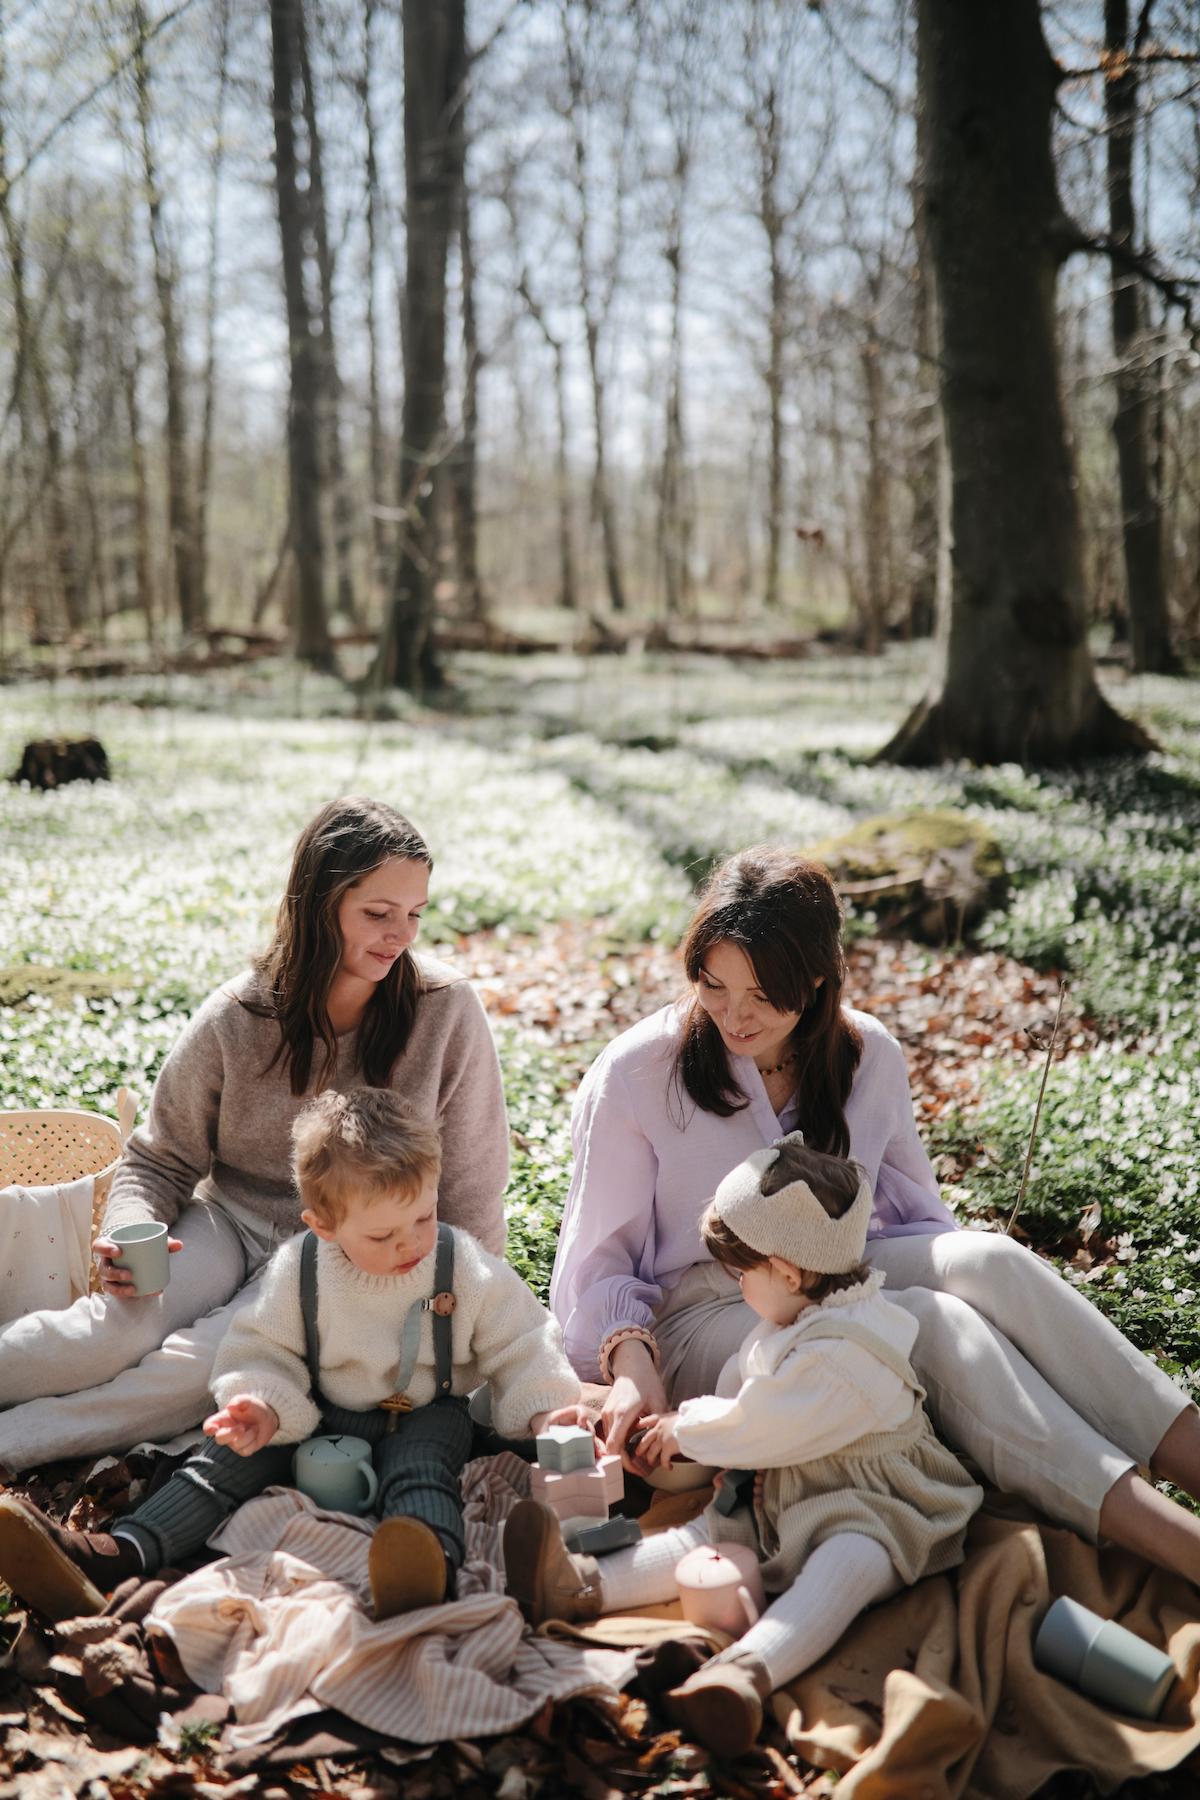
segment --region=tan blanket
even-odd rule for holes
[[[1200,1749],[1200,1592],[1122,1550],[1097,1551],[1073,1533],[1039,1521],[1022,1504],[991,1494],[969,1530],[965,1563],[951,1575],[930,1578],[862,1616],[825,1660],[773,1697],[774,1714],[798,1753],[815,1766],[843,1772],[837,1795],[852,1800],[1028,1800],[1059,1770],[1085,1770],[1105,1794],[1138,1777],[1177,1768]],[[1156,1724],[1113,1715],[1033,1665],[1032,1640],[1052,1598],[1065,1593],[1169,1652],[1181,1676]],[[582,1629],[579,1635],[617,1647],[658,1639],[674,1606]],[[695,1513],[707,1494],[656,1501],[643,1525],[672,1525]],[[1200,1795],[1200,1766],[1175,1791]]]

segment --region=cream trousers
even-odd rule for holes
[[[171,1279],[162,1296],[124,1301],[91,1294],[60,1311],[37,1311],[0,1329],[0,1408],[0,1464],[15,1473],[53,1459],[123,1451],[141,1441],[163,1441],[197,1425],[210,1406],[208,1384],[216,1350],[235,1312],[256,1295],[257,1277],[281,1235],[257,1219],[209,1202],[196,1202],[185,1207],[172,1231],[184,1248],[171,1256]]]
[[[967,1453],[996,1487],[1021,1496],[1094,1541],[1103,1497],[1131,1466],[1147,1463],[1189,1398],[1045,1261],[1004,1236],[962,1231],[875,1240],[867,1246],[866,1261],[887,1274],[887,1296],[919,1320],[913,1359],[936,1429],[950,1447]],[[654,1324],[671,1404],[715,1389],[721,1370],[755,1321],[731,1277],[711,1262],[695,1265],[664,1298]]]

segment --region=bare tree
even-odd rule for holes
[[[1144,287],[1138,275],[1114,271],[1111,293],[1116,399],[1113,430],[1117,453],[1132,657],[1135,670],[1171,673],[1179,667],[1171,646],[1163,567],[1160,508],[1151,473],[1155,383],[1154,361],[1146,330]],[[1153,0],[1144,0],[1131,42],[1128,0],[1105,0],[1105,100],[1110,241],[1119,249],[1138,249],[1133,177],[1133,154],[1138,115],[1138,59],[1148,35]]]
[[[636,58],[626,62],[623,77],[619,77],[619,107],[606,247],[602,253],[597,247],[588,113],[596,101],[601,68],[614,69],[610,43],[597,41],[605,25],[599,9],[587,4],[579,17],[571,0],[559,0],[559,18],[566,85],[566,120],[570,137],[574,189],[572,230],[577,258],[578,301],[583,320],[592,405],[594,439],[593,510],[601,531],[606,588],[611,608],[623,612],[626,600],[609,463],[604,335],[610,318],[624,259],[632,134],[629,128],[636,80]]]
[[[952,758],[1054,762],[1089,753],[1146,748],[1147,735],[1108,706],[1096,685],[1088,643],[1076,497],[1060,393],[1054,304],[1057,270],[1071,235],[1059,201],[1049,128],[1058,75],[1043,38],[1037,0],[979,0],[968,10],[953,0],[918,0],[918,96],[928,111],[927,160],[918,176],[926,185],[941,331],[942,400],[951,477],[952,591],[937,683],[882,754],[892,760],[922,764]]]
[[[460,160],[455,150],[456,110],[461,105],[465,70],[465,0],[403,0],[406,249],[402,336],[405,382],[399,488],[405,519],[392,594],[371,676],[374,686],[400,686],[417,693],[440,681],[441,671],[432,640],[437,549],[436,466],[445,455],[446,288],[448,247],[457,216]]]
[[[324,586],[324,547],[321,523],[321,478],[318,442],[320,391],[319,346],[304,274],[305,207],[299,186],[295,123],[301,83],[300,40],[303,0],[271,0],[272,59],[276,189],[287,319],[290,385],[287,428],[290,536],[296,571],[295,647],[298,658],[328,669],[335,663],[328,630]]]
[[[200,630],[206,622],[207,602],[200,580],[195,515],[188,462],[188,441],[184,355],[180,324],[175,259],[167,233],[164,202],[153,141],[153,120],[150,69],[147,55],[148,27],[142,0],[131,0],[132,64],[155,285],[163,347],[163,370],[166,400],[168,520],[176,600],[180,622],[185,634]]]
[[[216,346],[219,285],[220,221],[226,130],[226,106],[229,83],[230,0],[217,0],[217,91],[213,123],[213,138],[209,164],[210,191],[208,249],[205,297],[205,347],[202,420],[199,451],[196,503],[196,555],[198,582],[202,593],[207,591],[208,553],[208,524],[211,495],[213,448],[217,385],[217,363]]]
[[[337,613],[353,622],[357,617],[352,565],[353,515],[342,437],[342,394],[334,326],[334,257],[328,228],[328,209],[323,168],[322,142],[305,11],[302,4],[296,11],[297,46],[307,147],[304,204],[315,247],[319,282],[320,348],[320,426],[317,443],[323,470],[322,491],[331,495]]]
[[[381,198],[376,141],[376,127],[371,88],[373,28],[378,0],[363,0],[363,61],[357,82],[363,117],[365,144],[364,174],[366,209],[365,325],[367,334],[368,368],[368,466],[370,501],[371,564],[374,583],[380,595],[384,592],[389,544],[384,515],[385,465],[380,377],[380,357],[376,302]]]
[[[798,123],[795,113],[796,44],[804,23],[799,8],[777,5],[774,0],[746,0],[742,48],[742,71],[744,83],[743,122],[751,143],[753,196],[751,210],[763,234],[767,260],[767,350],[763,372],[767,410],[766,562],[762,598],[768,610],[779,607],[786,468],[784,411],[788,350],[794,327],[792,276],[789,240],[820,179],[823,157],[816,153],[804,180],[789,181],[788,162]]]

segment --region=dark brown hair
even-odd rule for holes
[[[296,845],[287,887],[279,907],[272,942],[253,963],[268,997],[264,1004],[248,1003],[248,1009],[277,1020],[282,1039],[267,1069],[282,1061],[295,1095],[308,1089],[316,1041],[324,1043],[331,1073],[338,1046],[328,1013],[328,995],[344,949],[337,913],[344,894],[388,859],[416,861],[432,869],[432,858],[425,842],[410,821],[386,803],[363,797],[344,797],[328,803],[305,828]],[[358,1034],[358,1063],[364,1081],[372,1087],[384,1087],[409,1038],[423,984],[416,960],[406,947],[371,994]]]
[[[804,1181],[829,1218],[840,1219],[856,1200],[864,1174],[858,1164],[844,1158],[815,1151],[805,1144],[783,1142],[774,1161],[763,1174],[759,1190],[766,1197],[797,1181]],[[716,1214],[714,1200],[701,1217],[701,1236],[705,1247],[717,1262],[730,1270],[748,1271],[766,1263],[770,1258],[747,1244]],[[869,1266],[862,1262],[851,1270],[837,1273],[802,1271],[804,1294],[816,1303],[830,1294],[859,1284],[869,1276]]]
[[[681,948],[687,980],[698,983],[708,954],[721,943],[731,943],[745,952],[765,999],[777,1010],[802,1014],[791,1037],[803,1129],[811,1146],[843,1157],[850,1148],[845,1106],[862,1051],[861,1036],[841,1011],[845,966],[841,940],[841,907],[825,867],[784,849],[762,846],[743,850],[719,865],[708,878]],[[726,1050],[716,1026],[694,994],[687,1011],[674,1077],[700,1109],[726,1118],[749,1104],[733,1079]]]
[[[358,1086],[343,1093],[327,1090],[301,1110],[293,1126],[292,1171],[304,1206],[318,1216],[323,1225],[336,1226],[344,1218],[352,1199],[365,1203],[398,1195],[416,1199],[426,1181],[436,1180],[441,1168],[441,1141],[437,1124],[414,1115],[391,1089]]]

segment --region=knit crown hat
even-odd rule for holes
[[[855,1197],[840,1218],[830,1218],[806,1180],[796,1179],[769,1195],[762,1192],[762,1181],[786,1143],[803,1143],[803,1133],[797,1131],[748,1156],[725,1177],[716,1191],[712,1208],[728,1228],[751,1249],[766,1257],[776,1255],[802,1269],[831,1274],[851,1272],[862,1260],[873,1202],[871,1187],[863,1174]]]

